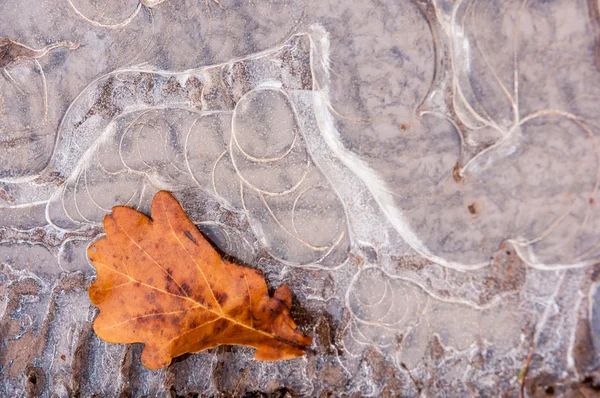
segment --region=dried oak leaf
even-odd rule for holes
[[[97,278],[89,290],[90,299],[101,310],[93,325],[95,333],[103,340],[114,343],[145,343],[141,361],[149,370],[168,366],[173,358],[188,352],[196,352],[220,345],[244,345],[256,348],[254,358],[260,360],[282,360],[304,355],[312,340],[299,331],[290,315],[291,291],[284,284],[270,297],[261,271],[237,265],[222,259],[189,219],[175,198],[169,192],[161,191],[155,195],[151,208],[152,219],[130,208],[118,206],[103,220],[106,236],[89,247],[88,254],[97,271]]]

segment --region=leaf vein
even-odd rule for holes
[[[174,341],[186,335],[191,333],[196,330],[205,326],[211,323],[213,323],[221,319],[225,319],[223,318],[225,317],[219,316],[218,317],[212,320],[206,322],[183,333],[168,341],[167,343],[160,347],[160,351],[161,350],[163,349]]]
[[[134,245],[138,247],[141,251],[157,265],[168,277],[176,283],[182,293],[183,292],[189,299],[189,297],[183,288],[158,262],[131,237],[124,228],[119,225],[118,221],[113,217],[115,223],[125,234],[131,241]]]
[[[166,218],[169,225],[170,230],[189,257],[194,263],[201,274],[203,278],[206,283],[207,287],[211,294],[213,299],[219,307],[221,314],[225,314],[211,287],[209,282],[200,266],[195,259],[187,249],[183,243],[177,235],[170,221],[168,213],[165,208],[163,203],[163,210]]]
[[[98,329],[99,330],[105,330],[112,329],[119,326],[129,322],[148,317],[150,317],[162,315],[171,315],[180,313],[188,311],[198,307],[200,306],[196,306],[196,307],[187,308],[176,311],[164,312],[160,312],[156,313],[146,314],[128,319],[110,326]]]

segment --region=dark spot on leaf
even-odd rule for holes
[[[189,230],[186,230],[184,233],[185,236],[197,246],[198,246],[198,244],[197,242],[191,234]]]
[[[280,305],[287,309],[288,309],[288,307],[286,303],[278,298],[274,297],[272,298],[277,301]],[[272,308],[271,311],[273,311]]]
[[[166,281],[166,288],[167,292],[175,295],[179,295],[182,293],[181,289],[173,279],[167,276]]]
[[[99,287],[97,288],[93,286],[89,288],[89,294],[91,301],[95,304],[99,304],[103,302],[106,298],[108,294],[108,290]]]
[[[236,307],[230,309],[229,312],[229,316],[233,318],[236,318],[246,312],[247,307],[240,306],[236,306]]]
[[[150,292],[146,297],[148,302],[150,303],[154,303],[156,300],[155,292]]]
[[[184,282],[181,286],[183,290],[184,290],[187,295],[191,295],[191,290],[190,286],[186,283]]]
[[[214,292],[215,296],[219,303],[223,304],[227,299],[228,297],[227,293],[223,292]]]

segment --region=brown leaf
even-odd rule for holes
[[[283,360],[303,355],[312,342],[311,338],[302,334],[290,316],[291,292],[284,284],[270,297],[261,271],[237,265],[222,259],[188,218],[175,198],[169,192],[161,191],[154,196],[151,209],[152,219],[130,208],[118,206],[104,220],[106,236],[89,247],[88,254],[97,271],[97,278],[88,291],[91,301],[101,309],[94,323],[94,330],[101,339],[114,343],[145,342],[141,361],[147,368],[156,369],[168,366],[173,358],[188,352],[196,352],[220,345],[246,345],[257,349],[254,358],[260,360]]]

